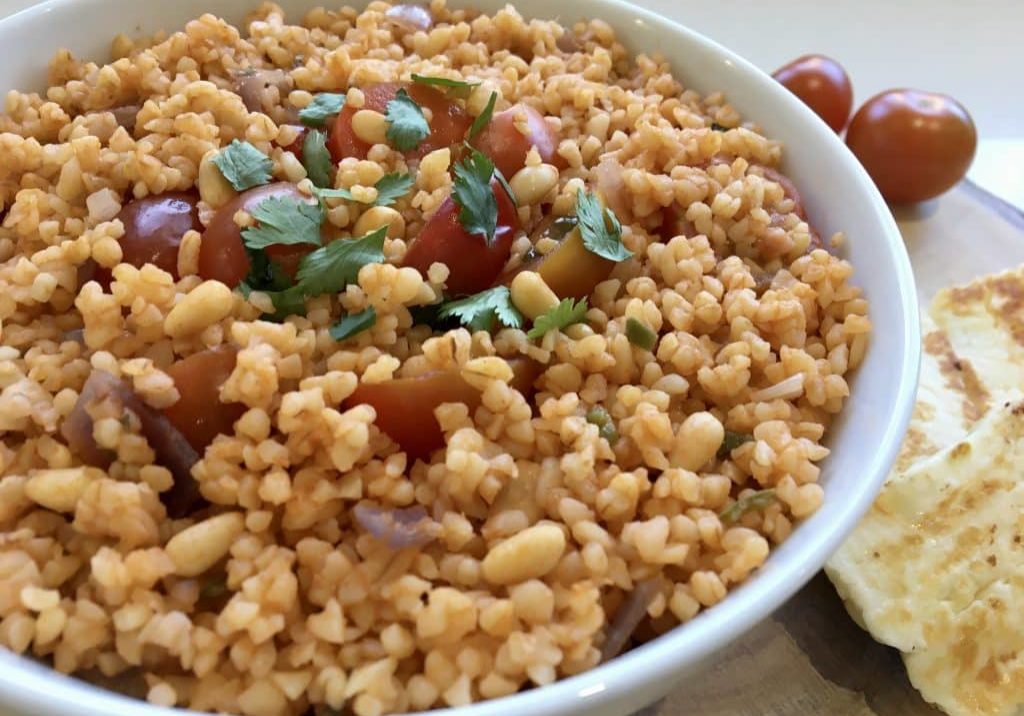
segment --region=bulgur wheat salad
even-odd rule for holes
[[[294,25],[270,2],[256,8],[240,29],[206,14],[172,35],[112,41],[112,62],[102,66],[57,53],[44,95],[9,92],[0,121],[0,434],[0,644],[51,662],[57,670],[117,685],[156,703],[257,716],[395,713],[469,704],[574,675],[693,618],[747,578],[824,498],[818,482],[823,437],[849,392],[846,375],[862,361],[870,330],[866,302],[848,281],[853,270],[809,224],[797,189],[778,169],[783,151],[716,94],[703,97],[682,87],[659,57],[629,55],[606,23],[525,20],[511,5],[491,16],[433,1],[428,7],[371,2],[366,10],[316,8]]]

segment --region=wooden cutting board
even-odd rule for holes
[[[642,712],[642,716],[917,716],[941,716],[941,712],[924,701],[910,684],[898,651],[875,642],[851,620],[827,578],[821,572],[785,606],[710,661],[662,702]],[[939,289],[1024,263],[1024,212],[966,181],[951,192],[928,204],[895,211],[914,268],[921,305],[925,308]],[[871,267],[856,267],[861,272]]]

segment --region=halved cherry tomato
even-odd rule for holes
[[[177,264],[180,241],[188,230],[202,230],[197,211],[198,196],[191,192],[171,192],[133,200],[123,206],[117,217],[124,224],[124,233],[119,241],[122,251],[122,262],[141,268],[146,263],[152,264],[178,278]],[[111,270],[99,267],[94,277],[103,285],[109,285],[111,278]]]
[[[799,98],[819,116],[838,134],[846,124],[852,108],[853,96],[852,86],[847,74],[840,64],[832,59],[822,55],[811,54],[800,57],[777,70],[772,76]]]
[[[481,404],[481,392],[463,380],[458,370],[437,370],[412,378],[400,378],[381,383],[359,385],[345,403],[346,408],[361,404],[372,405],[377,415],[375,423],[380,430],[388,435],[413,459],[426,459],[432,451],[444,445],[444,436],[434,414],[435,408],[444,403],[464,403],[472,411]],[[533,385],[541,368],[533,361],[523,358],[509,359],[514,375],[511,385],[528,397],[532,395]]]
[[[490,121],[475,139],[473,143],[478,149],[489,157],[506,177],[510,178],[525,165],[526,156],[532,146],[536,146],[541,159],[544,163],[552,163],[560,167],[565,163],[557,153],[559,139],[556,133],[537,110],[525,104],[518,104],[494,115]],[[517,124],[525,127],[525,133],[521,131]]]
[[[846,142],[870,175],[886,200],[895,203],[923,201],[943,193],[963,178],[971,164],[976,149],[977,137],[975,126],[967,110],[954,99],[946,95],[909,89],[899,89],[884,92],[868,100],[855,114],[847,131]]]
[[[231,434],[235,423],[245,411],[245,405],[238,403],[222,403],[219,396],[221,387],[235,368],[237,351],[233,346],[223,345],[216,348],[196,353],[174,363],[165,371],[173,380],[181,396],[178,402],[163,410],[164,416],[182,433],[193,448],[200,453],[211,443],[218,434]]]
[[[430,134],[414,149],[405,154],[411,157],[421,157],[436,149],[455,145],[462,141],[472,121],[465,111],[459,104],[448,99],[443,92],[423,84],[380,83],[363,89],[365,100],[362,109],[373,110],[385,114],[389,102],[395,99],[399,89],[404,88],[415,102],[425,109],[429,109],[431,114],[429,122]],[[352,116],[359,110],[347,104],[338,115],[329,136],[328,147],[335,163],[347,157],[365,159],[371,146],[357,137],[352,130]]]
[[[490,243],[482,236],[468,233],[459,220],[460,208],[450,196],[446,199],[409,246],[404,259],[404,265],[416,268],[425,276],[431,264],[438,262],[446,264],[450,271],[447,283],[449,292],[456,295],[472,294],[490,287],[509,258],[514,234],[518,227],[518,216],[512,200],[496,179],[490,183],[498,204],[498,221],[494,239]]]
[[[217,210],[203,234],[198,262],[198,273],[204,279],[216,279],[234,289],[249,273],[251,263],[243,244],[240,227],[234,222],[234,215],[240,210],[250,211],[261,202],[270,197],[284,197],[305,198],[292,183],[278,182],[245,191]],[[268,248],[267,253],[285,265],[293,263],[297,266],[298,258],[310,251],[312,246],[287,246]]]
[[[292,153],[295,158],[302,162],[302,152],[304,141],[309,131],[308,127],[291,125],[297,132],[296,138],[293,142],[286,146],[282,147],[285,151]]]

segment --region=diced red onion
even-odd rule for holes
[[[374,536],[384,541],[393,549],[424,546],[437,538],[438,526],[428,515],[426,509],[419,505],[408,508],[383,508],[365,504],[354,506],[353,513],[356,520],[362,528]]]
[[[627,221],[632,214],[628,205],[625,201],[626,193],[622,176],[624,168],[618,160],[610,157],[605,157],[592,171],[596,187],[607,204],[621,221]]]
[[[103,468],[108,468],[114,458],[113,454],[97,445],[93,437],[93,421],[86,408],[100,401],[109,399],[137,416],[144,436],[156,455],[157,462],[170,470],[174,478],[174,486],[160,496],[172,517],[187,513],[201,499],[196,482],[191,475],[191,468],[200,458],[183,435],[171,424],[165,416],[145,403],[127,382],[104,371],[94,370],[86,381],[78,400],[61,427],[61,433],[74,453],[86,464]]]
[[[408,32],[423,31],[429,31],[433,26],[433,18],[428,8],[421,5],[406,3],[402,3],[393,6],[385,12],[386,18],[396,26]]]
[[[647,613],[648,607],[658,592],[658,578],[651,578],[635,584],[633,589],[620,605],[612,621],[607,627],[601,651],[601,662],[606,662],[619,654],[628,642]]]

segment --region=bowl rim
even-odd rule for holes
[[[890,261],[899,286],[900,310],[903,315],[902,360],[891,369],[900,379],[882,442],[874,446],[864,473],[864,487],[838,508],[833,528],[781,563],[767,562],[750,581],[730,592],[723,602],[661,636],[594,668],[540,687],[462,707],[434,709],[421,714],[436,716],[498,716],[512,712],[543,716],[625,705],[624,693],[642,691],[642,687],[670,680],[697,657],[706,659],[736,639],[785,603],[816,574],[869,508],[894,461],[911,416],[917,384],[921,350],[917,293],[910,261],[896,222],[869,176],[838,137],[829,129],[835,147],[867,195],[886,236],[881,243],[889,253],[879,258]],[[160,707],[101,688],[5,650],[0,650],[0,702],[34,713],[64,713],[88,716],[173,716],[196,711]],[[636,22],[663,27],[665,31],[702,46],[770,90],[780,104],[827,127],[812,111],[753,64],[712,39],[654,11],[620,0],[577,0],[589,17],[627,12]],[[103,8],[109,0],[46,0],[0,18],[0,34],[8,27],[35,21],[37,16],[59,11],[86,13],[91,8]],[[456,0],[451,4],[472,5],[472,0]],[[346,0],[358,6],[367,0]],[[638,701],[628,704],[636,709],[643,705]]]

